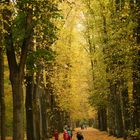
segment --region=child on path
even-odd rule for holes
[[[59,134],[57,130],[55,130],[54,135],[55,140],[58,140],[59,136]]]

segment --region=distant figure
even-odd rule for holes
[[[81,125],[81,129],[84,129],[84,127],[85,126]]]
[[[59,136],[59,134],[57,130],[55,130],[54,135],[55,140],[58,140]]]
[[[78,131],[76,136],[77,138],[77,140],[84,140],[84,138],[81,132],[79,131]]]
[[[67,129],[68,136],[68,140],[71,140],[72,138],[72,131],[69,125]]]
[[[63,129],[67,130],[68,126],[69,125],[65,124]]]
[[[66,129],[64,129],[63,135],[63,139],[66,140],[68,140],[68,134]]]

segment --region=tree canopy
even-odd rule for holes
[[[13,121],[13,140],[23,140],[25,136],[25,127],[28,140],[42,140],[49,139],[55,129],[62,131],[65,124],[69,124],[73,127],[77,127],[76,124],[80,125],[80,121],[89,121],[89,125],[95,126],[102,131],[107,131],[110,135],[127,138],[132,137],[137,140],[140,136],[140,85],[140,30],[140,2],[133,0],[118,0],[114,1],[106,0],[47,0],[2,0],[0,4],[0,82],[0,98],[1,104],[0,108],[1,116],[1,139],[5,140],[5,129],[11,131],[11,125]]]

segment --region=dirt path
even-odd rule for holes
[[[77,140],[76,137],[76,135],[77,131],[81,131],[84,137],[84,140],[124,140],[121,138],[116,138],[112,136],[107,136],[109,135],[105,132],[101,132],[98,130],[93,128],[89,128],[82,130],[79,128],[77,128],[73,133],[73,139],[71,140]],[[63,134],[61,134],[60,133],[59,140],[63,140]],[[11,138],[7,138],[6,140],[13,140]],[[49,140],[54,140],[54,138],[53,138]]]
[[[71,140],[77,140],[76,137],[76,132],[79,130],[83,133],[84,139],[85,140],[124,140],[121,138],[116,138],[112,136],[107,136],[109,135],[105,132],[101,132],[96,129],[92,128],[88,128],[83,130],[78,129],[76,129],[73,133],[73,139]],[[63,140],[63,138],[62,133],[59,138],[61,138],[58,140]],[[53,140],[55,139],[50,139]]]

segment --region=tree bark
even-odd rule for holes
[[[42,113],[41,111],[42,119],[42,133],[43,137],[42,140],[46,140],[48,136],[47,120],[48,113],[47,110],[47,102],[45,89],[42,89],[41,105],[41,107]]]
[[[39,86],[40,80],[40,72],[38,72],[36,78],[36,84],[34,86],[33,101],[33,115],[34,129],[33,127],[34,131],[34,140],[41,140],[42,137],[41,132],[41,128],[40,123],[41,125],[41,120],[40,116],[41,118],[41,114],[40,110],[41,111],[40,96]]]
[[[108,110],[109,114],[109,122],[110,120],[109,124],[110,124],[109,126],[110,134],[113,134],[114,136],[121,137],[123,136],[123,125],[122,116],[121,103],[120,94],[118,89],[117,86],[119,87],[118,82],[115,84],[111,84],[110,87],[110,92],[109,99],[111,108]]]
[[[129,111],[129,103],[128,92],[128,88],[125,84],[127,83],[124,83],[123,85],[122,96],[121,94],[122,98],[122,107],[123,121],[124,131],[124,135],[123,135],[125,139],[127,136],[128,129],[129,131],[131,129],[130,125],[131,123],[130,119],[131,117]]]
[[[131,9],[133,15],[134,13],[137,17],[136,19],[136,17],[132,20],[137,23],[137,27],[134,30],[134,34],[133,32],[135,39],[136,37],[136,42],[137,48],[134,48],[134,53],[135,57],[133,59],[133,99],[134,103],[133,120],[133,128],[131,129],[135,130],[136,128],[140,128],[140,49],[139,51],[140,45],[140,11],[139,13],[140,7],[140,1],[138,0],[135,2],[132,0],[130,1],[130,5]]]
[[[26,126],[27,136],[27,140],[34,140],[33,135],[34,134],[33,127],[33,103],[32,105],[33,99],[33,91],[34,87],[33,80],[33,75],[29,76],[27,73],[26,78],[26,85],[27,83],[26,90]]]
[[[24,107],[23,88],[24,70],[25,65],[27,56],[28,49],[29,47],[33,32],[32,19],[32,13],[31,9],[25,9],[29,12],[27,12],[25,28],[26,34],[24,38],[21,46],[19,46],[21,51],[20,54],[21,54],[19,60],[17,61],[16,51],[14,47],[12,31],[12,23],[10,22],[12,17],[12,14],[10,9],[4,9],[3,14],[3,19],[7,22],[4,22],[4,29],[9,33],[5,33],[4,37],[5,41],[6,52],[8,60],[8,62],[10,73],[10,79],[12,87],[13,99],[13,140],[23,140],[24,138],[24,124],[23,126],[24,118]],[[8,6],[10,5],[11,1],[9,0],[5,0],[5,5]]]
[[[140,11],[139,13],[140,7],[140,1],[136,1],[136,5],[135,10],[136,8],[135,12],[137,12],[134,14],[137,14],[137,19],[133,19],[137,22],[137,26],[134,33],[136,35],[136,39],[137,47],[138,48],[134,49],[135,57],[133,61],[134,65],[133,63],[133,93],[134,107],[134,109],[135,107],[133,116],[134,118],[134,126],[133,126],[134,128],[132,129],[140,128],[140,118],[139,120],[140,116],[140,49],[139,51],[140,45]],[[132,10],[134,10],[133,8]]]
[[[12,85],[13,101],[13,140],[20,140],[18,139],[23,140],[24,138],[24,100],[23,95],[22,80],[18,77],[20,77],[19,74],[15,74],[11,76],[13,77],[11,80]]]
[[[114,102],[115,106],[115,133],[118,138],[123,136],[123,129],[124,131],[123,126],[122,115],[121,104],[120,95],[118,94],[120,94],[118,90],[115,95],[115,104]]]
[[[98,111],[98,123],[99,121],[98,126],[101,131],[107,131],[107,119],[106,108],[99,108]]]
[[[108,130],[110,135],[115,135],[115,107],[114,102],[115,102],[114,98],[114,94],[116,91],[116,85],[112,84],[111,85],[112,81],[110,81],[110,94],[108,96],[109,103],[108,110]]]
[[[101,113],[99,109],[98,110],[98,129],[102,131],[102,124]]]
[[[5,140],[6,131],[5,120],[6,120],[5,115],[5,103],[4,88],[4,64],[3,51],[2,46],[0,46],[0,112],[1,113],[0,118],[0,123],[1,121],[0,125],[1,135],[1,140]],[[1,45],[3,44],[0,44]]]
[[[102,111],[103,124],[103,131],[107,131],[107,113],[106,108],[103,108]]]

